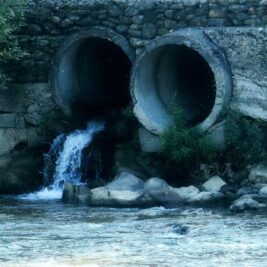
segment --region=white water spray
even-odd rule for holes
[[[82,164],[82,153],[84,149],[90,145],[93,140],[94,135],[104,129],[104,124],[102,123],[92,122],[87,125],[87,130],[77,130],[69,134],[66,138],[64,142],[63,146],[61,150],[59,148],[60,140],[62,140],[62,135],[58,136],[54,141],[48,154],[45,155],[47,162],[51,162],[49,155],[56,152],[54,150],[56,149],[59,154],[55,164],[56,165],[55,172],[53,176],[53,184],[49,186],[42,189],[41,191],[21,196],[21,198],[31,200],[44,199],[59,199],[62,197],[64,182],[69,182],[73,184],[79,184],[81,180],[82,174],[81,166]]]

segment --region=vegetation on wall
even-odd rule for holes
[[[157,153],[140,153],[139,161],[142,165],[156,168],[160,170],[159,175],[163,175],[166,179],[174,180],[179,178],[179,176],[188,177],[200,177],[203,173],[203,165],[211,169],[210,175],[216,174],[227,177],[229,169],[235,172],[241,171],[249,165],[257,164],[267,158],[267,123],[255,120],[232,111],[229,111],[224,121],[224,127],[225,149],[222,151],[217,150],[209,138],[208,134],[200,130],[196,127],[190,128],[183,119],[181,111],[177,110],[172,110],[173,116],[173,124],[160,136],[162,147],[161,151]]]
[[[15,30],[19,28],[23,22],[23,18],[24,4],[25,0],[0,0],[0,62],[4,62],[10,60],[19,59],[23,54],[23,53],[19,46],[17,42],[12,36]],[[8,79],[8,77],[3,74],[0,69],[0,88],[5,86]]]

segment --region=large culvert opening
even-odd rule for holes
[[[138,74],[136,78],[139,84],[139,90],[135,91],[141,97],[146,98],[149,96],[153,98],[155,109],[159,108],[168,113],[175,107],[180,108],[183,112],[183,116],[188,123],[193,126],[202,122],[209,114],[214,106],[216,94],[216,88],[214,74],[206,60],[196,51],[184,45],[176,45],[170,44],[158,48],[151,52],[139,65]]]
[[[61,54],[55,77],[56,82],[55,86],[57,102],[70,114],[76,117],[78,116],[84,120],[88,120],[97,116],[109,114],[113,111],[119,110],[128,106],[130,102],[129,81],[131,66],[131,55],[127,53],[127,48],[107,38],[95,36],[85,36],[72,42]]]
[[[204,130],[208,129],[222,118],[228,107],[232,92],[232,78],[231,71],[225,56],[217,46],[211,42],[201,30],[189,29],[185,29],[159,37],[152,41],[146,48],[137,58],[133,66],[131,74],[131,88],[134,104],[134,112],[139,121],[146,129],[155,134],[160,135],[172,122],[172,110],[177,108],[181,110],[185,120],[188,122],[189,126],[197,126]]]
[[[166,45],[155,52],[155,63],[153,73],[150,73],[155,76],[155,86],[164,104],[167,108],[172,108],[172,106],[180,107],[183,111],[184,117],[192,126],[202,122],[207,117],[211,111],[215,102],[216,90],[214,75],[209,65],[201,55],[196,51],[183,45],[179,46],[175,45]]]

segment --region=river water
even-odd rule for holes
[[[181,209],[175,209],[153,208],[141,210],[137,209],[118,209],[94,208],[64,204],[60,200],[46,201],[35,201],[1,198],[0,203],[0,266],[8,267],[79,266],[109,267],[122,266],[147,266],[151,267],[202,266],[267,266],[267,214],[247,213],[234,215],[221,208],[206,209],[189,207]],[[175,224],[189,227],[188,234],[183,234],[174,231]]]

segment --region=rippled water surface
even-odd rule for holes
[[[102,266],[145,266],[154,267],[175,266],[267,266],[267,215],[250,213],[235,215],[220,209],[201,209],[191,208],[167,210],[163,208],[156,208],[143,210],[133,209],[103,209],[63,204],[55,201],[51,202],[29,201],[0,199],[0,266],[14,267],[19,266],[25,267],[30,266]],[[175,232],[172,227],[178,224],[189,226],[189,231],[185,236]]]

